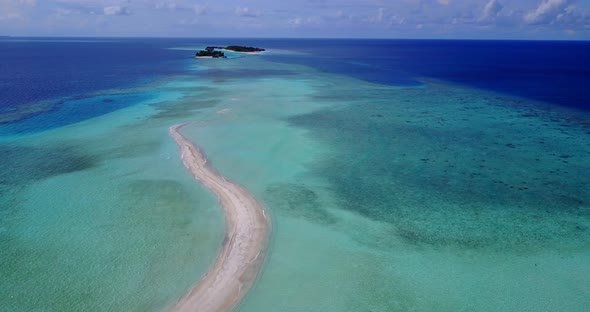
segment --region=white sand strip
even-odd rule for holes
[[[170,310],[175,311],[188,311],[211,312],[230,311],[234,309],[252,286],[262,266],[265,254],[270,226],[270,221],[266,216],[264,208],[247,190],[225,178],[209,165],[205,156],[198,147],[185,138],[179,131],[183,127],[188,124],[180,124],[170,128],[170,134],[179,146],[183,163],[196,180],[217,196],[224,212],[225,218],[225,238],[220,252],[215,262],[206,274]]]

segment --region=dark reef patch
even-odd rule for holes
[[[143,179],[133,181],[125,186],[122,192],[123,196],[122,199],[127,201],[134,200],[128,203],[130,209],[127,213],[134,218],[133,222],[139,226],[148,226],[162,224],[163,220],[173,225],[181,234],[190,229],[189,227],[192,222],[191,216],[194,211],[194,207],[197,207],[198,197],[182,183],[173,180],[157,179]],[[171,235],[177,235],[172,232]]]
[[[179,182],[171,180],[157,179],[159,180],[149,179],[134,180],[128,185],[126,189],[131,198],[141,198],[150,197],[152,200],[157,198],[157,202],[161,202],[164,203],[172,201],[173,202],[178,201],[179,198],[191,198],[187,194],[189,193],[185,186]]]
[[[15,185],[23,185],[50,177],[89,169],[98,165],[99,161],[96,157],[80,150],[81,149],[72,146],[50,147],[35,147],[11,145],[0,145],[0,179],[0,184]]]
[[[389,222],[399,237],[410,244],[471,249],[484,248],[499,250],[534,250],[589,245],[590,205],[590,163],[587,158],[589,138],[585,135],[585,123],[576,120],[565,133],[549,119],[553,118],[562,123],[567,116],[555,117],[556,113],[537,110],[532,105],[515,108],[511,98],[491,97],[476,91],[431,86],[425,89],[399,89],[385,98],[354,100],[348,105],[293,117],[288,120],[292,125],[311,130],[310,135],[333,147],[333,154],[313,164],[311,170],[329,181],[342,209],[353,211],[375,220]],[[317,90],[316,99],[332,94],[333,90]],[[514,110],[526,111],[526,117],[514,116]],[[338,96],[346,97],[345,91]],[[376,115],[387,116],[376,119]]]
[[[12,116],[10,121],[4,122],[0,121],[0,128],[1,132],[18,134],[23,133],[36,133],[76,123],[113,112],[120,109],[134,105],[152,98],[151,93],[143,92],[123,93],[112,89],[110,92],[103,92],[91,94],[73,96],[52,101],[47,101],[25,105],[23,111],[17,112],[18,116]]]
[[[5,124],[16,123],[29,117],[32,116],[52,111],[59,102],[60,101],[52,101],[46,100],[26,105],[22,104],[14,107],[9,107],[11,109],[0,112],[0,125]]]
[[[110,149],[103,153],[102,157],[111,159],[122,158],[132,158],[152,153],[156,151],[161,147],[162,143],[157,136],[156,137],[140,141],[133,138],[134,133],[125,133],[120,137],[116,139],[121,140],[126,140],[127,143],[124,145],[118,145],[117,147]]]
[[[158,109],[158,113],[149,118],[156,119],[168,119],[177,118],[189,115],[195,113],[201,109],[213,107],[219,103],[219,100],[215,99],[207,99],[207,97],[195,96],[185,96],[177,101],[156,104],[152,105]]]
[[[264,202],[275,211],[285,213],[290,216],[304,218],[308,221],[325,224],[334,224],[337,220],[337,218],[324,209],[319,201],[319,197],[317,193],[302,184],[286,183],[282,183],[269,186],[264,193]]]

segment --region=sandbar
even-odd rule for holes
[[[225,223],[225,237],[220,251],[214,263],[203,277],[169,310],[182,312],[187,311],[212,312],[231,311],[237,306],[253,284],[263,264],[267,246],[270,227],[270,220],[266,213],[263,205],[246,189],[222,176],[214,168],[210,166],[205,155],[198,146],[192,143],[178,131],[189,123],[172,126],[168,131],[178,145],[183,163],[194,178],[217,197],[224,213]]]

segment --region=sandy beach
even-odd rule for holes
[[[193,177],[217,197],[223,210],[225,218],[225,237],[220,251],[214,263],[203,277],[172,307],[169,311],[230,311],[234,309],[252,286],[263,264],[270,227],[270,219],[265,213],[264,207],[244,188],[226,179],[210,166],[204,154],[200,151],[199,147],[193,144],[179,132],[186,124],[180,124],[171,127],[169,132],[179,146],[182,161]]]

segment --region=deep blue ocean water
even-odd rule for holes
[[[273,56],[274,60],[310,65],[325,71],[348,75],[377,83],[399,85],[412,85],[425,78],[444,80],[479,88],[523,97],[584,110],[590,110],[590,104],[588,100],[590,80],[590,42],[540,41],[485,41],[463,40],[302,40],[298,41],[280,41],[277,45],[286,49],[296,50],[309,53],[315,57],[287,56],[283,55]]]
[[[157,78],[186,72],[186,64],[194,53],[189,50],[172,50],[166,48],[187,46],[220,45],[232,43],[303,52],[306,54],[270,54],[265,57],[272,61],[307,65],[324,71],[351,76],[372,82],[391,85],[419,85],[422,79],[437,79],[584,110],[590,110],[589,98],[590,72],[590,42],[512,41],[366,40],[320,39],[103,39],[81,38],[74,39],[52,38],[7,38],[0,41],[0,112],[12,112],[17,106],[31,105],[48,100],[61,100],[110,89],[123,88],[144,84]],[[37,127],[9,127],[11,132],[30,132],[60,126],[100,115],[135,103],[131,100],[117,106],[106,100],[58,122],[48,116],[44,117],[45,122],[36,121]],[[78,101],[79,106],[89,101]],[[62,101],[53,105],[63,105]]]
[[[182,61],[184,54],[190,58],[190,54],[165,48],[175,45],[166,40],[100,39],[74,39],[70,41],[62,39],[23,38],[19,39],[11,38],[0,40],[0,93],[0,109],[7,111],[17,105],[33,103],[39,101],[80,95],[112,88],[123,88],[146,82],[155,77],[177,73],[184,69]]]

